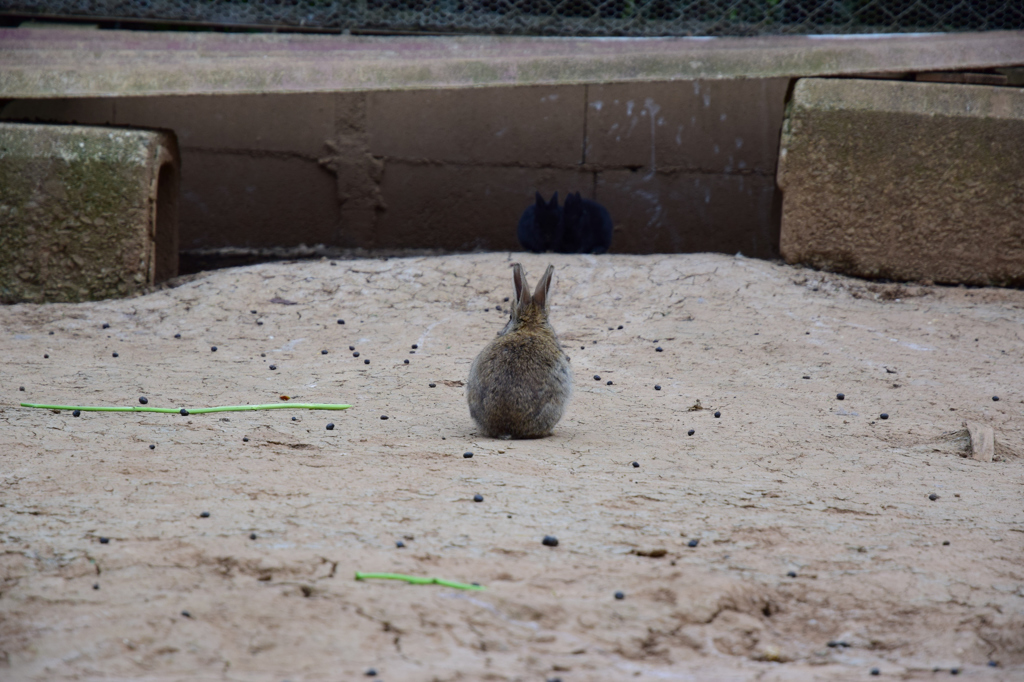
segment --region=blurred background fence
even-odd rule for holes
[[[26,18],[86,21],[116,28],[139,26],[168,29],[205,27],[224,30],[349,32],[356,33],[452,33],[563,36],[731,36],[941,32],[1024,29],[1024,2],[1018,0],[474,0],[0,0],[0,14],[8,23]]]

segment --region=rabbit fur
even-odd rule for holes
[[[599,203],[583,198],[579,192],[569,193],[566,198],[564,208],[558,206],[558,192],[547,203],[539,192],[535,194],[535,204],[527,208],[521,215],[517,230],[518,239],[524,249],[537,253],[552,251],[559,253],[606,253],[610,247],[613,229],[613,225],[609,212]]]
[[[540,253],[551,250],[556,250],[562,239],[562,211],[559,205],[558,192],[554,194],[550,202],[545,202],[541,194],[536,192],[534,205],[527,208],[522,214],[518,224],[517,236],[523,248],[536,253]]]
[[[471,416],[486,436],[497,438],[536,438],[548,435],[564,414],[572,393],[572,373],[568,357],[563,350],[548,319],[550,287],[554,268],[550,264],[531,295],[523,267],[518,263],[512,263],[515,295],[509,320],[504,329],[481,351],[472,364],[467,385],[467,397]]]
[[[563,210],[563,227],[560,253],[592,253],[599,254],[606,253],[610,247],[612,237],[613,225],[609,212],[601,204],[581,197],[579,192],[567,194]]]

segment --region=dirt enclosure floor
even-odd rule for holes
[[[715,255],[585,257],[520,255],[532,282],[554,262],[552,320],[571,358],[577,388],[566,416],[551,437],[525,442],[482,438],[468,415],[463,386],[473,357],[504,324],[512,291],[509,253],[459,256],[281,263],[207,273],[139,298],[75,305],[19,305],[0,308],[0,590],[0,679],[239,680],[522,681],[944,679],[1023,680],[1024,657],[1024,291],[872,283],[754,260]],[[184,407],[276,403],[285,395],[300,402],[352,403],[344,413],[287,410],[201,415],[71,412],[24,408],[18,402],[77,405]],[[353,578],[356,571],[393,572],[482,584],[484,591]],[[995,462],[971,459],[965,421],[994,428]]]

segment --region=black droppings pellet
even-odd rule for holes
[[[661,390],[661,386],[656,384],[654,387],[655,390],[659,391]]]
[[[404,364],[409,364],[410,361],[407,359],[405,359],[404,362]]]
[[[396,548],[404,548],[405,544],[402,540],[398,540],[395,544]]]
[[[501,306],[499,305],[495,305],[495,310],[501,312],[502,310]]]
[[[808,380],[811,378],[809,375],[805,375],[801,377],[803,378],[801,379]]]
[[[93,589],[95,590],[99,590],[100,588],[100,587],[99,583],[94,583],[93,585]]]
[[[632,465],[634,468],[638,468],[640,465],[637,461],[633,461],[632,464]]]
[[[623,325],[620,325],[616,328],[620,330],[624,329],[623,328]]]
[[[375,669],[371,668],[365,672],[366,677],[367,676],[368,676],[372,677],[377,675],[377,671]]]
[[[243,437],[243,442],[249,442],[249,438],[247,437]]]
[[[486,308],[485,307],[484,312],[489,312],[490,308]]]
[[[148,404],[148,400],[149,399],[144,396],[142,396],[138,399],[141,405],[142,403],[143,405]]]
[[[291,419],[291,421],[298,421],[298,417],[294,416],[292,416]]]
[[[72,412],[72,416],[78,418],[76,417],[80,417],[81,413],[81,411],[79,410],[75,410]]]
[[[204,511],[200,513],[200,517],[203,518],[209,518],[210,516],[210,512],[206,511]]]
[[[716,418],[720,418],[721,417],[721,413],[720,411],[716,411],[714,414],[715,419]]]
[[[343,325],[345,324],[345,321],[342,319],[338,319],[336,324]]]
[[[256,540],[257,538],[257,537],[256,533],[252,532],[254,533],[250,533],[249,538],[251,540]]]
[[[20,391],[24,392],[25,391],[25,387],[20,385],[19,390]]]
[[[950,545],[950,541],[946,540],[942,542],[943,547],[944,546],[946,546]]]
[[[959,668],[951,668],[950,670],[950,674],[953,675],[959,675],[961,671],[960,670]]]
[[[364,364],[370,364],[370,360],[368,359],[364,359]]]
[[[215,352],[218,350],[217,346],[211,346],[211,352]]]
[[[116,358],[120,356],[119,355],[117,352],[113,352],[112,355],[112,357]]]
[[[436,384],[434,383],[429,383],[428,386],[432,388],[436,387]]]
[[[463,457],[467,459],[474,457],[474,453],[468,451],[463,453]]]
[[[148,449],[155,450],[155,444],[150,444]]]
[[[262,326],[263,325],[263,321],[261,320],[257,320],[256,323],[258,326]]]
[[[383,420],[388,420],[389,418],[389,416],[387,415],[381,415],[380,419]]]
[[[932,493],[928,495],[928,499],[932,501],[936,501],[940,497],[936,493]]]
[[[992,396],[992,400],[997,402],[998,401],[1000,400],[999,396]]]
[[[791,578],[795,578],[797,577],[797,573],[796,572],[791,570],[792,571],[788,571],[786,575]]]
[[[688,436],[690,436],[694,435],[695,431],[694,429],[689,429],[687,433]]]
[[[998,662],[993,660],[991,660],[986,663],[990,667],[998,667]]]
[[[108,544],[109,542],[109,538],[105,537],[99,537],[99,542],[102,544]]]
[[[415,350],[411,350],[410,349],[409,354],[416,354],[416,351]]]
[[[327,355],[328,354],[328,350],[324,349],[325,350],[321,350],[321,354],[323,355]]]
[[[253,314],[257,314],[257,311],[255,310],[250,310],[250,313]]]
[[[475,494],[473,497],[474,502],[482,502],[484,498],[481,494]]]
[[[272,370],[272,371],[277,369],[277,367],[275,364],[271,364],[270,366],[269,364],[269,369]]]
[[[179,412],[182,416],[188,416],[189,414],[188,410],[184,408],[181,408]]]
[[[334,430],[335,426],[334,423],[328,423],[325,428],[327,429],[325,430]]]
[[[353,357],[359,357],[360,355],[361,354],[357,351],[355,352],[353,352]]]
[[[418,349],[418,344],[415,344],[415,343],[411,345],[412,350],[413,349]]]
[[[186,618],[190,618],[192,617],[189,611],[185,610],[183,610],[180,615]]]
[[[880,670],[877,668],[873,668],[869,671],[872,676],[876,676],[880,675]]]
[[[558,546],[559,542],[557,538],[553,536],[547,535],[542,539],[542,544],[546,546],[553,547]]]
[[[44,359],[48,359],[49,357],[49,355],[48,354],[44,354]],[[117,357],[117,355],[118,354],[114,353],[114,357]]]
[[[659,346],[655,348],[656,353],[657,352],[663,352],[663,348]]]
[[[600,381],[600,376],[595,374],[593,377],[595,381]]]
[[[625,598],[625,594],[621,591],[616,591],[614,594],[614,598],[617,600],[621,600]]]
[[[103,323],[102,325],[102,329],[107,329],[110,327],[109,323]]]
[[[692,539],[687,542],[689,547],[697,547],[699,544],[699,539]]]
[[[49,331],[49,335],[54,335],[54,331]]]
[[[606,382],[606,385],[613,385],[613,382],[610,380]]]
[[[841,393],[838,393],[836,396],[837,400],[844,400],[845,398],[845,394]]]
[[[880,417],[882,420],[887,420],[889,417],[888,413],[882,413],[881,412]]]

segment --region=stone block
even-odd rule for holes
[[[588,88],[586,163],[606,166],[655,168],[728,173],[746,170],[774,174],[785,97],[790,79],[771,78],[593,85]]]
[[[894,81],[806,79],[797,82],[783,129],[778,178],[783,197],[780,248],[786,261],[864,277],[988,285],[1024,285],[1024,91],[1015,88]]]
[[[378,92],[367,95],[367,128],[370,138],[370,151],[373,155],[405,160],[426,159],[452,163],[573,165],[581,163],[584,133],[584,106],[585,88],[581,86],[546,86],[542,87],[486,88],[451,90]]]
[[[178,236],[177,232],[178,154],[173,132],[90,127],[0,123],[0,302],[71,302],[127,296],[140,291],[146,286],[177,274]]]
[[[741,252],[747,256],[763,258],[777,257],[778,230],[776,216],[777,191],[772,176],[679,173],[673,174],[651,174],[618,170],[599,172],[596,189],[596,199],[607,207],[615,224],[612,252],[623,253]]]
[[[547,196],[557,190],[563,199],[566,192],[577,190],[587,194],[593,183],[593,174],[574,170],[442,165],[438,166],[388,162],[383,171],[382,190],[388,208],[380,212],[372,231],[345,235],[345,243],[352,246],[374,248],[401,246],[407,248],[439,248],[453,250],[520,250],[515,230],[521,212],[533,203],[535,190]]]
[[[181,249],[234,247],[255,248],[324,243],[333,244],[338,235],[339,218],[336,180],[333,174],[315,161],[299,158],[202,151],[193,150],[182,168]]]

